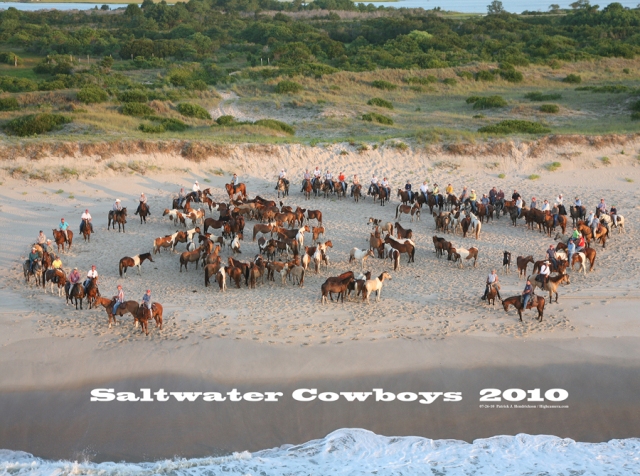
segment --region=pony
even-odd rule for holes
[[[90,281],[86,289],[86,295],[87,301],[89,305],[89,309],[92,309],[92,307],[95,307],[95,300],[100,294],[97,284],[97,278],[90,278]]]
[[[23,265],[23,271],[26,283],[30,283],[30,277],[33,276],[38,287],[41,283],[42,273],[42,261],[43,260],[39,259],[34,261],[33,268],[32,272],[29,265],[29,260],[26,260]]]
[[[397,237],[399,239],[412,239],[413,235],[411,229],[405,229],[397,222],[396,221],[395,225]]]
[[[125,232],[125,227],[127,212],[127,208],[123,206],[122,210],[116,211],[118,210],[113,210],[109,211],[108,218],[108,231],[112,225],[115,231],[115,224],[117,223],[119,228],[119,232]]]
[[[316,219],[319,226],[322,225],[322,212],[319,210],[307,210],[307,222],[308,222],[312,219]]]
[[[229,197],[229,199],[234,199],[235,195],[240,194],[244,200],[247,198],[246,187],[244,183],[240,183],[236,186],[235,187],[235,192],[234,189],[234,185],[231,183],[227,183],[229,184],[225,184],[225,188]]]
[[[54,284],[58,283],[57,284],[58,288],[58,296],[61,297],[64,288],[66,283],[66,274],[60,269],[49,269],[44,272],[42,277],[42,281],[43,287],[46,294],[46,282],[50,282],[51,286],[51,292],[53,295],[54,289]]]
[[[84,220],[83,220],[80,229],[81,227],[81,232],[84,238],[85,242],[90,242],[90,237],[92,233],[92,227],[88,220],[86,219]]]
[[[492,283],[489,287],[489,291],[488,291],[486,299],[488,304],[495,306],[495,298],[498,297],[498,299],[502,300],[499,293],[500,287],[499,283]]]
[[[326,303],[326,297],[331,293],[338,293],[337,299],[341,299],[341,302],[344,303],[344,296],[350,283],[354,281],[354,277],[353,272],[347,272],[340,276],[327,279],[321,286],[321,301],[323,305]]]
[[[477,216],[472,213],[474,212],[469,212],[469,217],[471,221],[470,224],[470,228],[474,231],[475,235],[475,239],[478,240],[479,238],[482,225],[481,221],[479,220]]]
[[[140,304],[137,311],[134,317],[134,326],[140,323],[141,331],[147,336],[149,335],[148,328],[148,322],[152,317],[156,323],[156,327],[162,330],[162,326],[163,320],[162,321],[163,308],[161,304],[153,302],[150,309],[145,306],[147,305]]]
[[[522,296],[513,296],[503,300],[502,302],[505,312],[508,312],[509,307],[511,306],[515,307],[518,313],[521,323],[522,321]],[[529,300],[528,304],[526,309],[531,309],[535,307],[538,312],[538,321],[541,322],[543,318],[544,309],[545,301],[544,297],[540,296],[533,295],[531,300]]]
[[[410,239],[403,243],[389,236],[384,238],[384,242],[390,245],[401,253],[405,253],[409,256],[408,263],[415,262],[415,245]]]
[[[222,266],[217,272],[215,276],[215,278],[219,286],[221,292],[225,292],[227,288],[226,279],[226,271],[224,266]]]
[[[58,249],[58,253],[62,247],[62,252],[65,252],[65,243],[68,243],[67,250],[71,249],[73,238],[73,232],[68,229],[66,238],[63,231],[59,230],[53,229],[53,233],[55,244],[56,242]]]
[[[364,197],[361,192],[362,186],[361,184],[355,184],[353,187],[352,194],[356,203],[358,203],[361,197],[364,201]]]
[[[145,260],[149,260],[150,262],[154,262],[151,253],[144,253],[130,257],[124,257],[120,260],[119,265],[119,273],[120,277],[127,277],[127,268],[136,266],[138,275],[141,275],[141,265]]]
[[[503,268],[506,274],[510,274],[511,258],[511,253],[507,251],[503,251]]]
[[[304,279],[305,271],[303,267],[295,265],[297,266],[292,266],[287,269],[287,275],[294,285],[297,283],[299,287],[303,287],[304,283]]]
[[[376,278],[372,280],[367,280],[364,285],[362,293],[363,297],[363,303],[366,299],[366,303],[370,303],[369,298],[372,292],[376,292],[376,302],[379,302],[381,293],[382,286],[385,279],[392,280],[390,273],[384,272]]]
[[[452,252],[454,257],[453,261],[459,261],[459,267],[464,268],[463,260],[468,260],[473,259],[473,265],[475,269],[477,263],[478,253],[478,249],[474,247],[467,249],[463,248],[452,248]]]
[[[517,257],[516,261],[519,274],[519,279],[525,276],[526,276],[528,263],[532,263],[533,265],[534,261],[533,256],[530,255],[525,257],[519,256]]]
[[[66,302],[68,305],[69,301],[75,302],[76,311],[78,308],[78,300],[80,303],[80,309],[82,310],[83,306],[82,306],[85,295],[84,291],[84,287],[82,283],[76,283],[72,285],[69,281],[65,285]]]
[[[304,194],[306,200],[309,200],[312,192],[314,191],[311,181],[307,180],[306,179],[303,183],[302,190]]]
[[[186,271],[188,271],[188,263],[192,262],[196,262],[196,271],[198,268],[198,263],[201,257],[201,247],[192,252],[186,251],[181,254],[180,259],[180,273],[184,265]]]
[[[558,300],[558,294],[557,289],[559,285],[563,283],[570,284],[570,280],[569,275],[564,272],[555,276],[550,276],[544,285],[540,282],[532,278],[535,276],[531,276],[527,279],[532,283],[534,291],[536,287],[538,287],[549,292],[549,302],[552,303],[553,301],[553,295],[555,292],[556,302],[557,304]]]
[[[140,223],[143,224],[143,220],[146,225],[146,217],[150,215],[149,208],[146,203],[140,203],[139,210],[135,213],[139,215],[140,219]]]
[[[349,263],[355,260],[360,261],[362,271],[364,268],[364,263],[367,258],[374,255],[373,249],[365,250],[361,250],[357,248],[353,248],[350,253]]]
[[[280,197],[280,193],[282,193],[282,197],[288,196],[289,194],[289,186],[288,182],[281,178],[277,182],[275,190],[277,190],[278,196],[279,199]]]
[[[396,208],[396,212],[395,217],[396,220],[401,221],[401,215],[404,214],[412,214],[413,207],[410,205],[398,204]],[[413,220],[413,214],[411,220],[412,222]]]

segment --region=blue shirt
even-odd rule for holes
[[[532,291],[533,290],[532,285],[526,285],[524,289],[524,293],[522,294],[530,294]]]
[[[62,222],[59,224],[59,228],[62,230],[66,230],[69,226],[69,224],[67,222],[63,223]]]

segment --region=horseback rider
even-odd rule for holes
[[[408,179],[407,182],[405,185],[405,190],[407,193],[409,198],[409,202],[412,202],[413,200],[413,195],[411,183]]]
[[[190,195],[193,197],[193,201],[196,202],[200,202],[200,196],[201,190],[198,182],[197,179],[192,187],[192,191]],[[234,189],[234,194],[235,192],[235,187]],[[235,178],[235,173],[234,176]]]
[[[64,218],[61,218],[61,221],[59,225],[59,229],[64,233],[65,237],[65,241],[69,241],[67,228],[68,230],[69,225],[70,224],[66,223]]]
[[[559,207],[563,205],[563,195],[561,194],[559,194],[557,198],[555,200],[555,204]]]
[[[97,283],[98,273],[96,267],[95,263],[88,272],[87,277],[83,284],[86,295],[88,287],[91,281],[91,279],[95,278],[96,280],[96,285]]]
[[[343,190],[343,193],[347,194],[346,193],[347,185],[345,181],[345,176],[343,172],[341,171],[339,174],[338,179],[339,183]]]
[[[518,192],[517,189],[514,189],[512,196],[512,200],[515,201],[519,200],[517,199],[520,198],[521,198],[521,196]]]
[[[556,227],[557,225],[559,213],[559,205],[556,203],[554,203],[554,205],[552,209],[551,208],[551,213],[553,217],[553,226]]]
[[[520,218],[522,212],[523,202],[522,198],[518,195],[518,197],[515,204],[517,211],[517,218]]]
[[[486,194],[483,194],[481,201],[485,208],[485,216],[489,217],[489,207],[490,201]]]
[[[81,278],[81,276],[76,266],[72,271],[69,276],[69,282],[70,288],[74,285],[80,282]]]
[[[444,206],[443,205],[442,201],[442,197],[439,196],[439,188],[437,183],[434,183],[432,193],[434,196],[436,200],[437,205],[440,207]]]
[[[598,210],[600,214],[605,214],[607,213],[607,209],[606,204],[604,200],[604,198],[601,198],[600,202],[597,206],[597,210]]]
[[[181,188],[179,193],[178,196],[178,207],[182,208],[184,205],[185,200],[186,202],[186,195],[184,189],[185,188]]]
[[[570,238],[568,243],[567,246],[567,250],[568,260],[569,266],[571,266],[572,260],[572,258],[576,251],[576,246],[573,238]]]
[[[527,305],[533,295],[533,287],[529,279],[527,279],[525,288],[524,289],[522,293],[522,304],[523,302],[522,308],[525,309],[527,308]]]
[[[360,185],[359,180],[357,174],[354,174],[351,187],[351,191],[350,195],[351,197],[353,196],[354,188],[358,185]]]
[[[576,245],[576,247],[575,252],[578,253],[584,251],[586,244],[584,236],[581,234],[579,234],[578,242]]]
[[[40,230],[36,242],[39,245],[44,249],[44,248],[46,245],[47,239],[45,235],[42,230]]]
[[[423,195],[425,202],[427,201],[428,187],[426,179],[422,184],[419,189],[421,194]]]
[[[544,261],[541,265],[539,273],[537,277],[535,279],[542,283],[543,290],[548,278],[550,274],[550,269],[547,261]]]
[[[550,244],[549,247],[546,252],[548,258],[551,262],[557,271],[558,267],[558,262],[556,256],[556,252],[555,248],[553,244]]]
[[[465,204],[466,200],[467,202],[469,196],[468,191],[466,185],[465,187],[464,185],[463,190],[459,198],[459,201],[461,204]]]
[[[279,175],[279,180],[282,180],[286,187],[290,186],[289,185],[289,180],[286,179],[286,173],[285,169],[282,169]]]
[[[573,205],[577,208],[581,208],[582,206],[581,200],[576,195],[575,200],[575,204]]]
[[[495,206],[495,204],[497,197],[498,192],[497,191],[495,186],[490,190],[489,195],[489,200],[491,205]]]
[[[306,183],[307,181],[312,184],[311,179],[311,174],[310,174],[308,169],[306,169],[304,174],[303,176],[303,180],[302,184],[301,193],[304,192],[305,181]]]
[[[139,202],[139,204],[135,213],[136,215],[140,213],[140,209],[142,205],[143,204],[147,204],[147,197],[145,195],[143,191],[140,195]],[[150,207],[147,205],[147,212],[150,216]]]
[[[535,197],[532,197],[530,205],[530,209],[537,209],[537,201]]]
[[[540,209],[544,212],[549,211],[551,211],[551,208],[549,203],[547,199],[545,199],[543,203],[542,209]]]
[[[233,189],[233,194],[235,195],[237,191],[237,187],[239,186],[239,178],[235,172],[233,175],[232,181]]]
[[[610,208],[609,212],[612,222],[614,226],[617,226],[617,209],[615,204]]]
[[[390,188],[389,183],[386,177],[383,177],[383,180],[380,185],[381,187],[385,188],[385,189],[387,193],[387,200],[389,200],[391,195],[391,191]]]
[[[116,199],[112,207],[113,212],[117,212],[122,211],[121,201],[120,199]]]
[[[146,308],[150,310],[152,309],[151,294],[151,290],[147,289],[146,293],[143,295],[142,302],[142,306],[148,307]]]
[[[502,202],[503,206],[504,205],[504,201],[505,195],[501,188],[498,192],[496,197],[498,202]]]
[[[36,246],[32,247],[31,251],[28,256],[29,264],[29,272],[33,274],[34,272],[34,266],[36,262],[40,259],[40,255],[38,254],[36,248],[34,247]]]
[[[473,214],[477,214],[477,197],[476,193],[474,189],[472,189],[470,194],[469,196],[469,200],[472,210]]]
[[[317,186],[317,185],[320,181],[322,174],[322,173],[318,166],[317,165],[314,171],[313,170],[313,175],[312,186]]]
[[[489,275],[487,277],[486,281],[486,285],[484,294],[481,299],[485,301],[490,290],[491,286],[494,286],[497,292],[497,295],[499,299],[501,299],[497,287],[498,281],[499,281],[496,269],[493,269]]]
[[[117,310],[120,305],[124,303],[125,299],[123,290],[122,289],[122,285],[118,284],[117,288],[118,292],[117,296],[114,296],[115,302],[113,307],[112,314],[115,315]]]
[[[378,180],[374,172],[370,181],[369,194],[371,195],[378,192]]]
[[[334,186],[332,178],[332,175],[328,169],[327,170],[325,176],[325,181],[328,185],[332,193],[333,191],[334,193]]]
[[[446,188],[445,191],[447,197],[452,194],[454,193],[454,189],[451,183],[449,183]]]
[[[62,268],[62,263],[59,257],[58,256],[54,256],[54,260],[52,262],[51,267],[54,271],[59,270],[63,271]],[[58,282],[58,277],[55,272],[51,280],[55,283],[57,284]]]
[[[81,215],[81,219],[80,232],[82,233],[84,229],[85,224],[88,224],[92,233],[94,233],[94,230],[92,222],[92,218],[90,214],[88,209],[86,209],[84,213]]]

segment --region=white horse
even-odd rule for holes
[[[481,223],[477,216],[472,213],[474,212],[469,212],[469,215],[471,219],[470,228],[474,231],[476,240],[479,239],[480,232],[482,224]]]
[[[624,232],[626,235],[626,230],[624,226],[625,221],[624,216],[620,215],[614,215],[615,219],[615,220],[612,221],[612,226],[618,228],[619,233]]]
[[[473,247],[469,249],[463,248],[455,248],[455,257],[454,262],[459,260],[459,267],[464,268],[464,260],[468,260],[473,259],[474,261],[474,266],[475,268],[477,263],[478,249]]]
[[[367,258],[374,255],[373,250],[361,250],[357,248],[353,248],[350,253],[349,263],[355,260],[359,260],[361,263],[361,269],[364,270],[364,263]]]
[[[367,299],[366,302],[370,304],[369,297],[372,292],[376,292],[376,302],[379,302],[380,300],[381,291],[384,280],[387,279],[391,280],[392,279],[390,274],[384,271],[378,278],[367,280],[364,285],[364,289],[366,290],[366,297],[364,292],[363,295],[363,300]]]
[[[305,230],[304,227],[303,227],[298,230],[298,231],[295,238],[298,243],[298,245],[299,249],[303,249],[304,245],[304,234]]]
[[[241,253],[240,248],[240,244],[239,235],[236,235],[230,243],[231,248],[234,254],[239,253]]]
[[[584,275],[586,275],[587,271],[586,270],[586,263],[587,259],[586,258],[586,254],[583,252],[579,252],[574,254],[574,259],[577,255],[580,259],[580,267],[578,270],[579,273],[580,269],[582,270]],[[571,265],[571,269],[573,270],[573,265]]]
[[[193,241],[193,237],[196,232],[197,232],[196,228],[192,228],[192,229],[186,231],[187,235],[187,241]]]
[[[224,266],[221,266],[217,274],[216,275],[216,281],[218,282],[220,289],[221,292],[225,292],[227,288],[226,279],[227,274]]]

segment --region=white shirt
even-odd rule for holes
[[[550,271],[549,267],[545,264],[543,264],[540,269],[540,274],[544,275],[546,276],[550,274]]]
[[[523,203],[521,198],[519,198],[516,202],[516,207],[518,208],[522,208]]]
[[[313,173],[314,177],[319,178],[322,174],[320,170],[316,169]]]
[[[487,279],[487,283],[491,284],[495,282],[497,278],[497,275],[492,273],[488,275]]]
[[[281,171],[279,175],[280,178],[282,179],[286,177],[286,173],[285,171]]]
[[[424,193],[425,194],[427,194],[428,190],[428,185],[424,184],[423,183],[420,187],[420,191]]]
[[[550,205],[548,202],[544,204],[541,210],[544,211],[550,211]]]
[[[195,183],[194,184],[192,188],[192,191],[195,192],[201,191],[200,190],[199,184]]]
[[[377,177],[373,176],[371,179],[371,184],[377,185],[378,181]]]
[[[381,184],[384,187],[388,187],[388,182],[387,180],[383,180]]]
[[[332,174],[328,172],[325,175],[325,179],[328,180],[332,180]]]
[[[98,277],[98,273],[97,270],[96,270],[90,269],[87,274],[87,278],[96,278]]]
[[[81,217],[82,220],[90,220],[92,219],[90,214],[88,212],[84,212]]]
[[[563,203],[563,197],[562,199],[559,195],[554,202],[558,205],[562,205]]]

